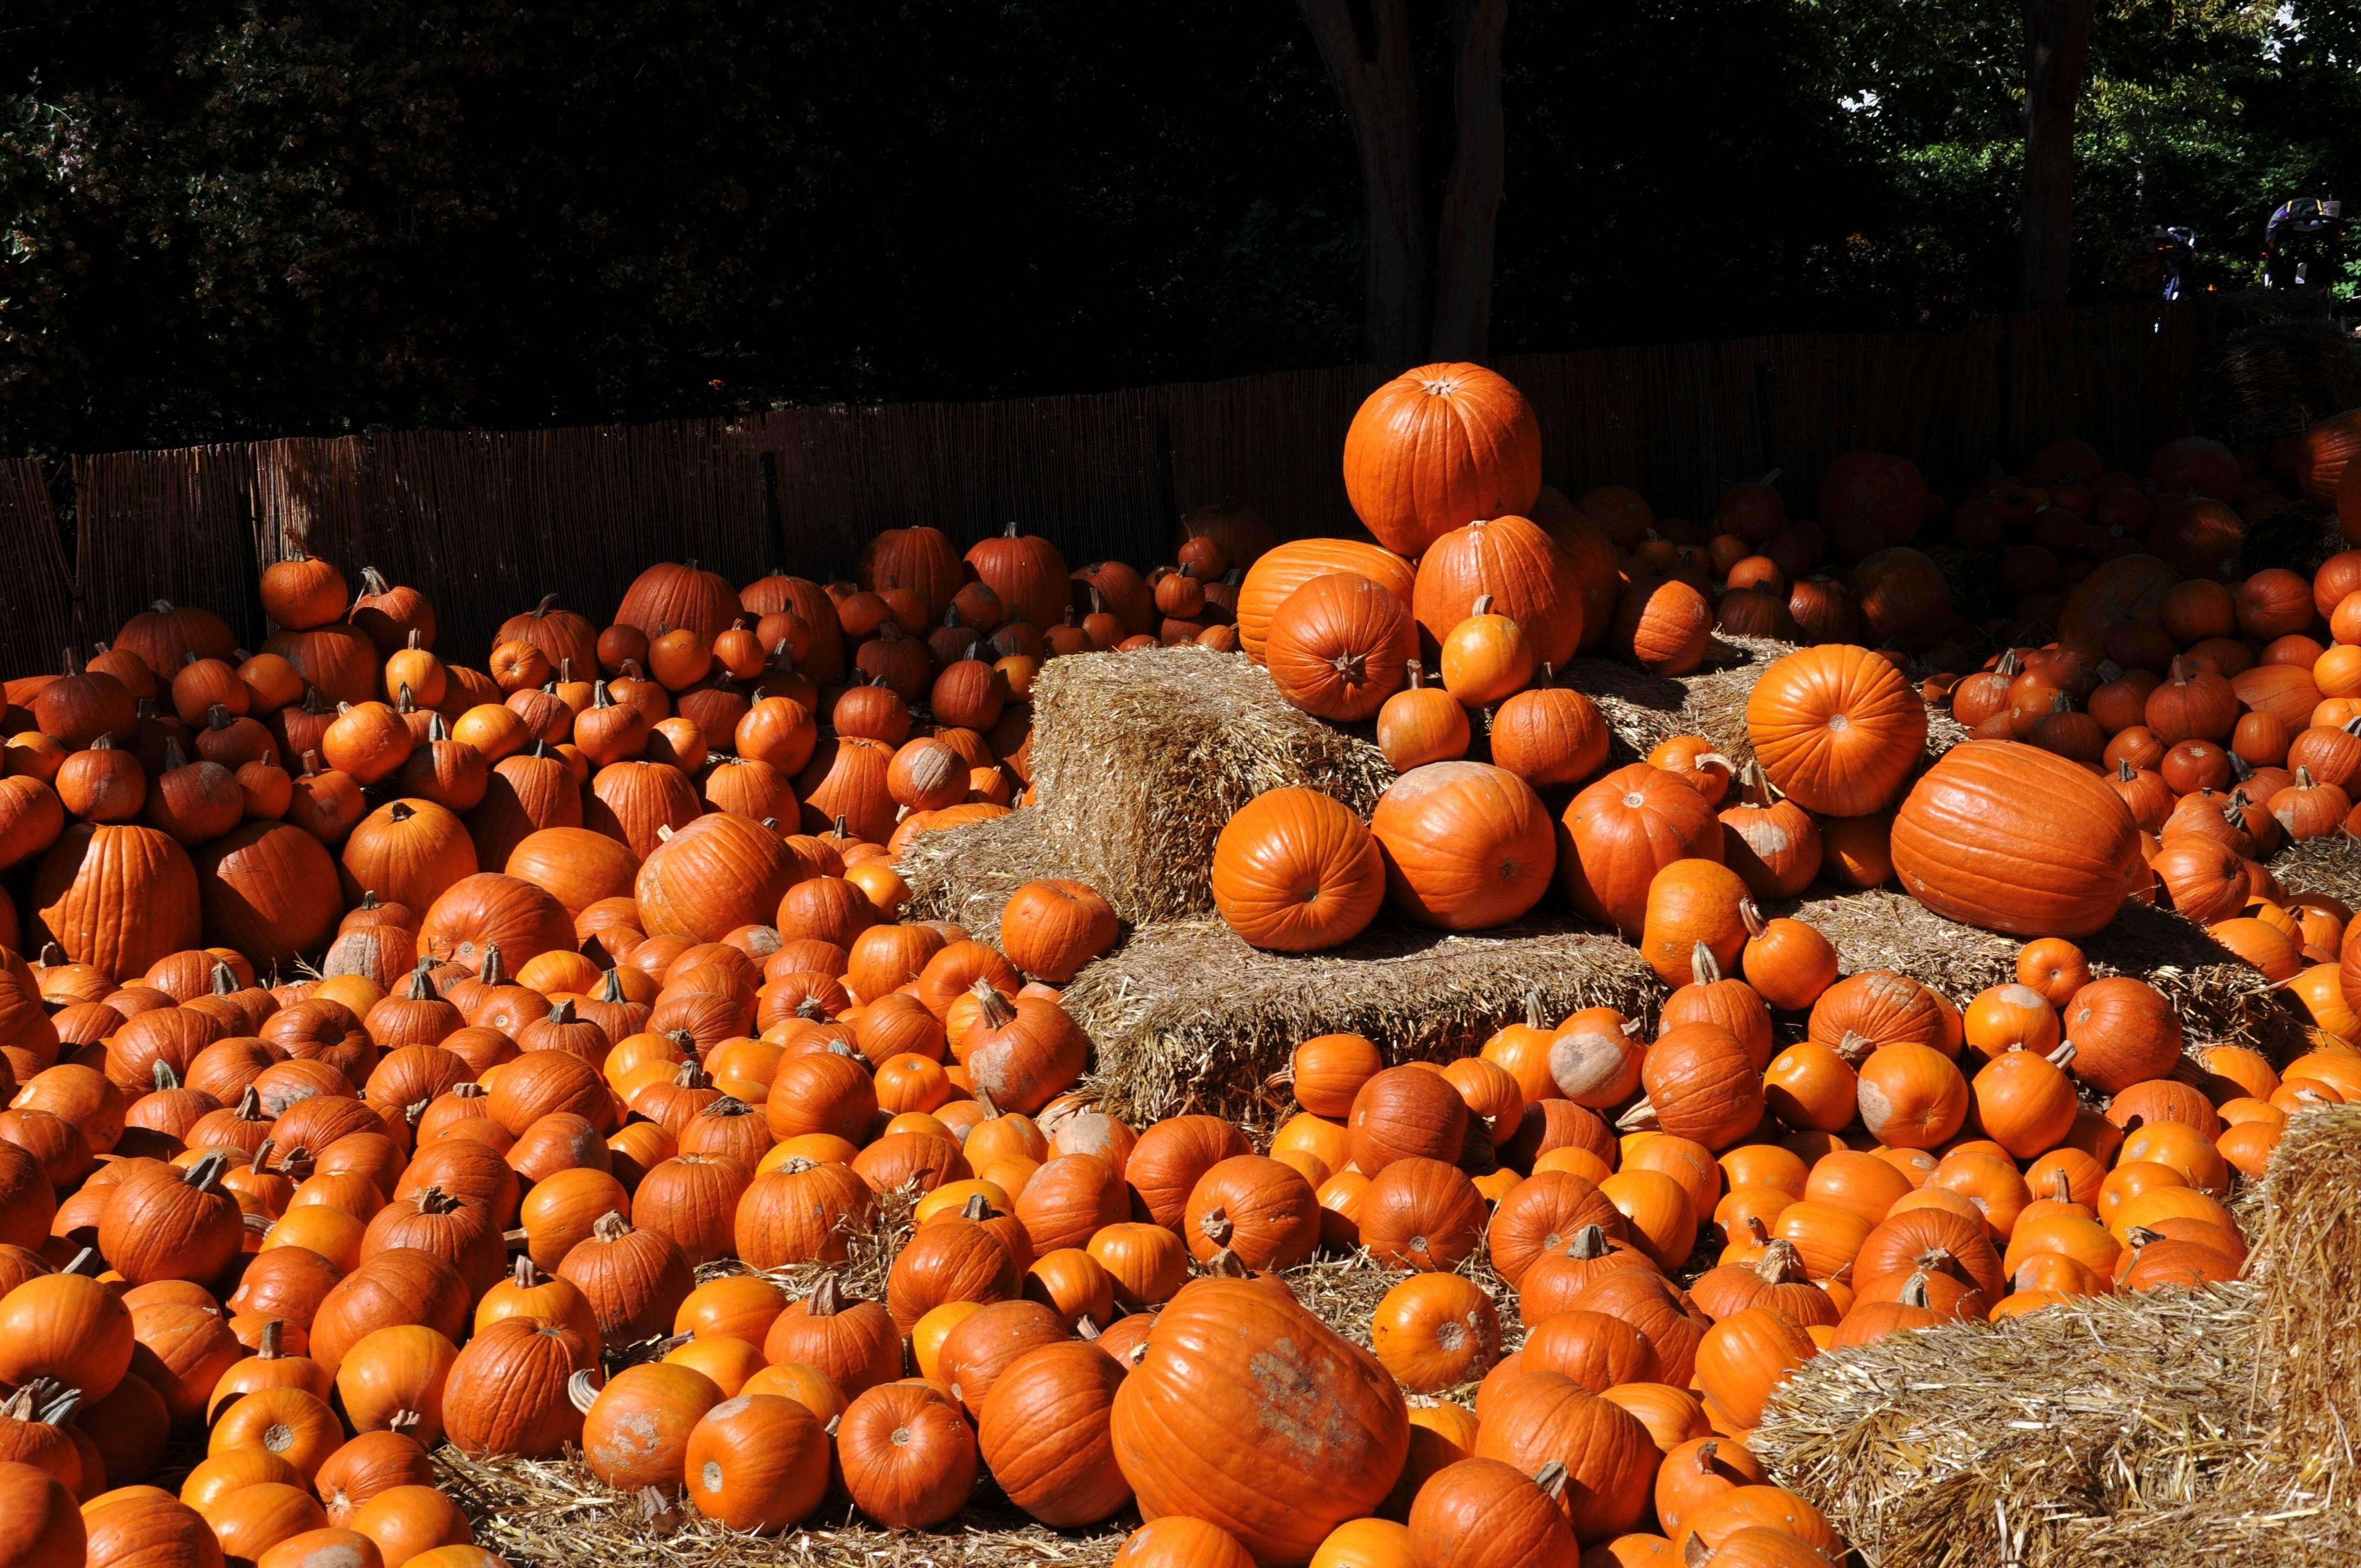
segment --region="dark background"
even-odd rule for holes
[[[716,0],[581,0],[574,5],[9,0],[0,9],[0,452],[45,454],[413,426],[518,427],[724,413],[834,399],[914,400],[1076,390],[1349,362],[1360,345],[1359,185],[1351,135],[1298,11],[1288,0],[1213,0],[1136,10],[1071,0],[926,0],[814,6]],[[2014,303],[2022,78],[2018,6],[2000,0],[1635,0],[1611,6],[1513,0],[1506,48],[1507,172],[1491,349],[1500,354],[1814,328],[1950,326]],[[2263,218],[2284,197],[2312,190],[2361,200],[2361,0],[2102,0],[2077,134],[2075,301],[2120,299],[2126,251],[2160,222],[2197,227],[2205,275],[2227,290],[2251,282]],[[1426,115],[1436,189],[1449,154],[1448,50],[1437,42]],[[1449,5],[1422,0],[1416,14],[1444,38]]]

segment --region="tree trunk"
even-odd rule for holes
[[[2070,261],[2074,113],[2085,75],[2096,0],[2023,0],[2026,82],[2026,138],[2022,232],[2025,303],[2035,308],[2062,304],[2067,293]]]
[[[1422,353],[1427,342],[1428,243],[1422,210],[1415,74],[1407,0],[1368,0],[1375,38],[1364,38],[1354,21],[1350,0],[1297,0],[1351,121],[1361,162],[1365,199],[1365,281],[1366,351],[1369,359],[1390,369],[1409,366]]]
[[[1455,83],[1456,134],[1454,161],[1444,196],[1438,246],[1431,356],[1438,361],[1482,359],[1488,350],[1498,211],[1503,189],[1505,129],[1501,97],[1502,48],[1509,0],[1457,0],[1455,31],[1458,51]]]

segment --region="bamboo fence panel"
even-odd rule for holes
[[[87,641],[78,623],[71,567],[65,558],[43,468],[37,458],[0,461],[0,599],[11,611],[0,619],[0,673],[11,677],[56,668],[65,647]]]
[[[24,605],[0,630],[11,673],[49,666],[63,628],[101,638],[158,597],[213,607],[251,641],[265,632],[254,586],[261,567],[300,548],[338,563],[357,588],[363,566],[425,588],[436,602],[446,654],[479,662],[499,622],[552,593],[596,620],[607,617],[635,574],[655,561],[694,558],[740,582],[779,569],[822,579],[851,576],[864,541],[884,528],[929,522],[963,546],[1014,521],[1055,542],[1072,566],[1114,555],[1143,565],[1169,557],[1178,515],[1224,499],[1257,505],[1286,537],[1355,531],[1342,485],[1341,444],[1355,410],[1384,375],[1373,366],[1347,366],[1221,380],[988,402],[819,406],[722,421],[496,433],[423,431],[89,455],[74,459],[76,558],[68,573],[37,468],[0,475],[0,543],[32,569],[11,574],[7,598]],[[2114,462],[2136,468],[2154,444],[2198,428],[2200,385],[2219,347],[2215,320],[2202,308],[2177,313],[2158,332],[2152,310],[2112,307],[1995,319],[1941,334],[1789,334],[1726,342],[1617,345],[1499,362],[1536,407],[1549,480],[1572,493],[1609,481],[1637,486],[1664,515],[1708,519],[1723,487],[1778,467],[1792,513],[1811,516],[1819,470],[1837,454],[1861,446],[1909,455],[1949,496],[2059,433],[2081,433]]]

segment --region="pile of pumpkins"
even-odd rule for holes
[[[882,534],[851,585],[652,568],[604,629],[549,602],[504,624],[483,670],[444,662],[426,596],[299,557],[265,576],[272,636],[250,656],[211,614],[159,604],[62,674],[7,683],[1,816],[0,971],[0,1485],[12,1563],[249,1561],[277,1568],[489,1568],[428,1453],[581,1454],[601,1481],[753,1531],[846,1509],[892,1529],[954,1520],[980,1482],[1059,1529],[1140,1513],[1124,1564],[1816,1563],[1845,1550],[1810,1505],[1769,1483],[1744,1443],[1776,1383],[1821,1350],[2093,1294],[2235,1277],[2246,1249],[2224,1196],[2267,1160],[2290,1109],[2361,1094],[2361,1022],[2346,1001],[2349,909],[2271,878],[2268,830],[2343,831],[2361,727],[2332,705],[2361,559],[2339,556],[2293,600],[2269,572],[2234,585],[2111,543],[2265,499],[2200,444],[2176,444],[2133,486],[2057,447],[1949,517],[2036,531],[2017,620],[2053,625],[1979,671],[1912,685],[1904,654],[1961,665],[1940,575],[1908,543],[1943,510],[1901,460],[1856,454],[1830,469],[1817,525],[1787,519],[1771,485],[1737,486],[1696,543],[1628,491],[1551,499],[1521,398],[1476,367],[1428,367],[1373,396],[1346,447],[1347,491],[1378,542],[1276,545],[1251,512],[1192,513],[1168,568],[1067,567],[1047,541],[1010,534],[960,555],[931,528]],[[1306,1040],[1290,1074],[1301,1110],[1268,1147],[1210,1115],[1129,1127],[1078,1091],[1089,1047],[1057,992],[1120,938],[1115,912],[1085,883],[1037,882],[1011,895],[992,945],[950,924],[906,919],[895,859],[916,835],[1015,808],[1027,782],[1030,683],[1048,656],[1185,641],[1247,651],[1307,712],[1375,726],[1401,773],[1367,823],[1314,789],[1274,790],[1240,811],[1215,849],[1213,897],[1246,940],[1283,952],[1334,947],[1385,908],[1453,930],[1512,922],[1552,891],[1633,941],[1672,992],[1654,1027],[1598,1010],[1512,1025],[1460,1061],[1389,1064],[1379,1042]],[[2075,946],[2130,897],[2174,904],[2310,1009],[2315,1049],[2282,1069],[2235,1047],[2189,1055],[2169,1002],[2137,978],[2093,976]],[[1715,626],[1797,641],[1754,688],[1743,774],[1694,736],[1612,771],[1596,707],[1550,672],[1587,645],[1661,674],[1693,668]],[[1907,975],[1839,975],[1820,933],[1761,909],[1821,877],[1901,886],[1939,914],[2027,938],[2016,981],[1956,1005]],[[1286,1269],[1356,1248],[1408,1273],[1355,1344],[1296,1300]],[[868,1234],[896,1240],[881,1300],[857,1299],[830,1270]],[[1927,702],[1947,700],[1977,737],[1927,762]],[[146,1484],[196,1445],[205,1455],[173,1493]],[[1829,553],[1854,563],[1848,583],[1804,576]]]

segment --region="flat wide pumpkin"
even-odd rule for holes
[[[2138,829],[2123,800],[2081,765],[2028,745],[2007,741],[1970,741],[1954,748],[1918,781],[1894,817],[1891,842],[1894,865],[1905,889],[1934,913],[1962,923],[2026,938],[2087,936],[2107,925],[2122,903],[2139,852]]]
[[[1221,1526],[1264,1563],[1305,1563],[1337,1525],[1373,1513],[1398,1478],[1409,1450],[1409,1417],[1400,1388],[1378,1363],[1267,1284],[1209,1278],[1188,1286],[1158,1315],[1139,1360],[1115,1396],[1112,1430],[1116,1460],[1147,1519],[1181,1514]]]

